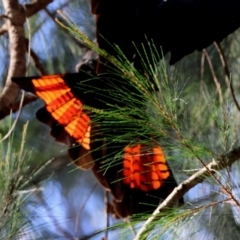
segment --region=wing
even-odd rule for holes
[[[19,85],[23,89],[31,92],[35,94],[44,101],[45,107],[37,111],[37,118],[42,122],[50,126],[52,135],[56,138],[57,141],[65,143],[71,146],[78,145],[82,146],[78,150],[73,148],[69,150],[71,155],[75,156],[75,160],[77,165],[85,169],[93,166],[93,162],[90,156],[89,149],[90,151],[91,127],[89,113],[85,112],[83,102],[73,94],[72,88],[76,82],[75,80],[79,77],[79,74],[69,74],[65,75],[52,75],[39,77],[17,78],[13,78],[13,81]],[[77,151],[80,154],[76,154]],[[76,156],[79,155],[80,158]]]
[[[83,107],[83,103],[72,94],[71,88],[66,85],[64,81],[64,76],[58,75],[53,75],[51,76],[44,76],[40,78],[32,79],[32,83],[35,94],[39,97],[44,101],[46,105],[46,109],[51,115],[60,125],[64,127],[65,131],[87,150],[90,150],[90,133],[91,129],[90,122],[90,117],[84,112]]]

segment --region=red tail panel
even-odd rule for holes
[[[129,185],[131,188],[140,189],[143,191],[150,191],[155,190],[159,188],[163,185],[163,181],[169,177],[170,175],[162,149],[158,146],[151,149],[149,149],[145,146],[139,144],[135,146],[131,146],[126,147],[124,151],[123,162],[123,175],[124,177],[123,182]]]

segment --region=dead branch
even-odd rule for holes
[[[134,240],[146,239],[147,233],[148,228],[158,215],[160,211],[162,211],[164,208],[173,206],[183,195],[198,184],[202,182],[208,177],[215,174],[217,170],[218,171],[232,165],[232,164],[240,158],[240,147],[237,147],[228,153],[219,157],[217,160],[214,160],[205,167],[204,167],[180,184],[174,190],[156,209],[153,213],[147,220],[138,232]]]

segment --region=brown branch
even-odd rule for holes
[[[5,86],[0,96],[0,119],[6,116],[10,112],[11,106],[15,101],[19,94],[19,87],[15,84],[10,81],[13,76],[24,76],[26,72],[25,59],[25,40],[24,31],[25,15],[17,0],[3,0],[3,4],[5,11],[5,13],[8,18],[9,19],[5,19],[8,31],[9,36],[10,56],[10,64],[7,77]]]
[[[214,160],[205,167],[201,169],[186,180],[177,186],[173,191],[156,209],[153,213],[147,220],[138,232],[134,240],[145,239],[147,235],[147,231],[149,226],[155,220],[161,210],[162,212],[164,208],[173,206],[183,195],[198,184],[202,182],[208,177],[214,174],[218,171],[231,165],[240,158],[240,147],[237,147],[228,153],[219,157],[219,159],[215,160]]]
[[[46,5],[52,2],[54,0],[43,0],[35,1],[34,3],[25,5],[20,5],[17,0],[3,0],[3,4],[5,11],[5,20],[5,27],[0,31],[4,34],[7,29],[9,36],[10,58],[10,64],[6,81],[6,83],[0,95],[0,119],[2,119],[10,113],[13,107],[13,111],[16,111],[16,106],[15,102],[19,94],[20,90],[16,84],[11,82],[12,77],[17,76],[25,76],[26,72],[26,61],[25,57],[26,49],[26,42],[24,30],[24,25],[26,18],[31,16],[40,10],[46,7]],[[36,64],[37,62],[37,68],[40,69],[39,62],[36,61],[36,55],[32,50],[31,55]],[[23,101],[25,106],[28,102],[29,104],[29,99]],[[40,72],[44,72],[42,68]]]
[[[0,119],[2,119],[10,114],[12,107],[13,111],[17,111],[17,107],[19,103],[15,103],[20,91],[19,87],[15,84],[11,82],[11,78],[15,76],[25,76],[26,72],[26,63],[25,54],[27,48],[25,42],[26,40],[24,34],[24,24],[26,20],[26,17],[30,17],[35,14],[40,10],[45,9],[51,18],[50,12],[46,10],[46,6],[54,0],[39,0],[34,2],[34,3],[23,5],[18,4],[18,0],[3,0],[3,5],[5,10],[5,14],[0,16],[5,19],[5,23],[0,30],[0,34],[4,34],[8,31],[9,36],[10,56],[10,64],[7,77],[5,86],[0,94]],[[42,67],[38,58],[34,51],[30,49],[30,55],[36,67],[42,76],[45,74],[44,68]],[[23,105],[30,103],[31,99],[35,102],[36,98],[28,98],[28,99],[24,101]],[[77,41],[77,42],[81,48],[83,46]],[[69,3],[66,1],[65,5]],[[75,39],[72,40],[76,41]]]

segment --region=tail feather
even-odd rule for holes
[[[111,154],[112,148],[108,148],[106,154],[108,157],[113,158],[117,161],[119,157],[121,164],[111,166],[111,163],[103,169],[100,166],[93,168],[94,174],[104,172],[105,179],[109,187],[114,198],[113,206],[117,215],[124,218],[133,214],[142,213],[150,213],[156,208],[161,201],[167,198],[167,197],[177,185],[171,170],[167,163],[163,152],[160,146],[155,144],[147,146],[148,145],[139,143],[134,145],[128,145],[124,147],[119,147],[119,151],[114,150],[115,154]],[[116,157],[116,152],[122,152],[122,155]],[[183,203],[183,199],[181,198],[178,203]],[[100,174],[100,179],[104,176]],[[109,170],[105,169],[109,167]]]

